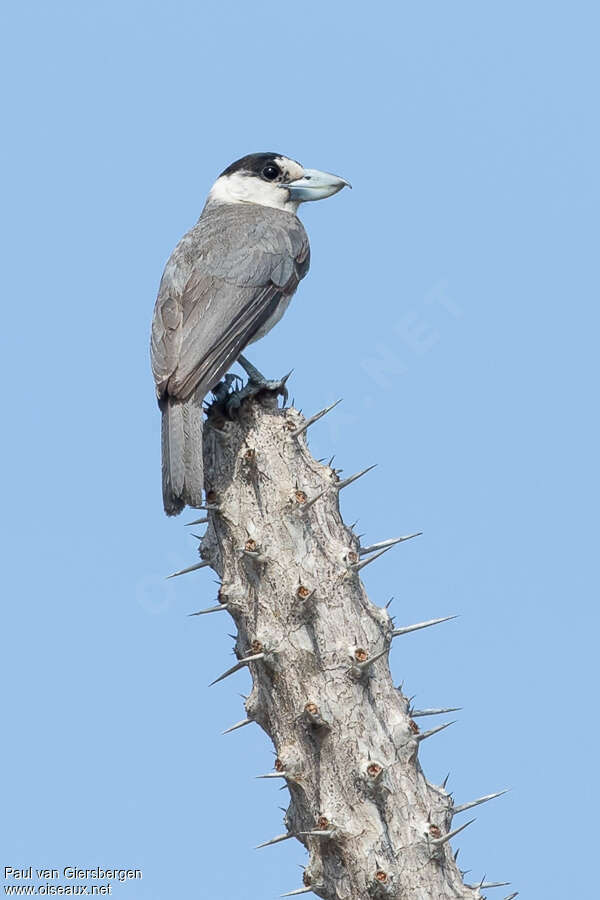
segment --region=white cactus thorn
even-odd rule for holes
[[[292,432],[292,437],[297,437],[309,428],[309,427],[320,419],[337,406],[341,402],[341,398],[340,398],[328,407],[326,407],[305,421],[299,428]]]
[[[222,604],[220,603],[216,605],[190,614],[188,616],[198,616],[223,610],[227,610],[229,604]]]
[[[504,898],[504,900],[513,900],[518,896],[519,892],[517,891],[518,892],[511,893],[511,894]]]
[[[303,887],[280,895],[281,897],[285,897],[302,894],[308,892],[312,892],[312,887]]]
[[[313,498],[304,504],[299,508],[302,514],[305,514],[308,509],[309,509],[320,499],[329,491],[329,485],[322,490]]]
[[[208,523],[209,519],[208,517],[204,517],[198,519],[191,522],[185,523],[186,528],[187,527],[199,524],[203,524]]]
[[[295,833],[286,833],[277,836],[271,839],[256,846],[255,849],[259,849],[282,842],[296,836]]]
[[[466,886],[474,890],[490,889],[498,887],[510,885],[510,882],[487,882],[483,879],[480,883],[467,885]]]
[[[359,553],[362,556],[385,547],[390,547],[418,536],[422,535],[422,532],[418,532],[412,534],[382,541],[379,542],[366,547],[359,547]]]
[[[260,779],[283,778],[287,779],[290,774],[283,770],[282,771],[278,771],[259,775],[254,778]]]
[[[211,563],[207,561],[203,561],[196,564],[171,574],[172,575],[167,576],[167,579],[173,578],[178,576],[192,572],[211,565]]]
[[[422,733],[415,735],[415,739],[420,742],[440,732],[455,723],[456,719],[431,729]]]
[[[223,680],[230,675],[238,671],[249,664],[250,662],[257,661],[265,657],[265,653],[263,652],[252,655],[241,660],[225,672],[208,685],[211,686]]]
[[[340,481],[333,486],[339,491],[346,487],[361,477],[369,472],[376,467],[376,463],[356,473],[345,480]]]
[[[438,618],[415,624],[392,630],[392,637],[400,636],[409,633],[442,623],[459,617],[456,614],[444,617]]]
[[[250,718],[245,719],[240,721],[236,723],[232,726],[223,731],[222,734],[225,735],[230,733],[249,724],[251,724],[254,720]]]
[[[360,671],[361,673],[365,671],[376,661],[385,655],[389,652],[389,648],[387,647],[381,651],[373,656],[365,660],[361,661],[354,661],[352,668]]]
[[[428,837],[430,843],[436,846],[441,846],[447,842],[459,833],[465,829],[476,820],[475,817],[474,819],[438,838],[433,839]]]
[[[509,788],[501,791],[483,796],[473,801],[469,802],[453,807],[451,810],[452,815],[454,815],[472,808],[496,798],[508,792]]]
[[[348,568],[355,572],[358,572],[369,564],[377,559],[385,553],[389,551],[392,547],[386,547],[360,563],[353,563]]]
[[[410,710],[409,714],[411,718],[415,718],[450,713],[455,711],[459,711],[463,708],[455,707],[457,708],[431,708]]]

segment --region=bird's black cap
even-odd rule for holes
[[[223,171],[219,177],[230,175],[236,172],[246,172],[259,175],[268,163],[276,163],[277,158],[285,158],[283,154],[272,152],[257,153],[249,154],[237,160],[231,164]]]

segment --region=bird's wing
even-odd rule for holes
[[[282,298],[291,296],[308,268],[308,238],[299,220],[287,213],[262,207],[236,206],[217,207],[206,211],[167,264],[155,310],[152,335],[152,363],[159,393],[184,399],[201,386],[206,393],[217,382],[262,325],[272,314]]]
[[[181,341],[182,310],[180,300],[175,291],[163,288],[164,276],[154,310],[152,325],[150,351],[152,369],[156,384],[157,393],[159,398],[165,394],[168,380],[176,369]]]

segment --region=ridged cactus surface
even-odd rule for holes
[[[280,779],[290,791],[284,832],[261,846],[293,838],[305,845],[309,855],[301,884],[291,886],[290,894],[313,893],[328,900],[391,898],[398,900],[478,900],[493,883],[465,884],[452,852],[451,838],[471,822],[461,813],[499,794],[456,806],[444,787],[429,783],[419,764],[419,745],[452,723],[431,718],[454,710],[445,709],[414,710],[393,681],[387,659],[392,641],[407,641],[414,630],[444,623],[451,615],[417,623],[393,622],[387,610],[369,601],[360,577],[361,569],[406,537],[364,548],[340,515],[339,493],[368,470],[343,480],[331,466],[314,460],[305,442],[309,421],[293,408],[278,408],[276,396],[268,394],[244,403],[232,422],[213,411],[206,426],[204,455],[207,529],[200,546],[201,563],[210,565],[220,576],[219,604],[205,612],[225,611],[237,625],[236,664],[215,679],[215,683],[247,666],[254,684],[246,703],[246,718],[228,730],[255,723],[271,737],[276,753],[274,769],[262,777]]]

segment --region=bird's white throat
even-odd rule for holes
[[[282,210],[292,213],[296,213],[299,203],[290,199],[289,192],[275,183],[266,182],[259,178],[236,172],[228,175],[222,175],[217,179],[208,195],[207,202],[224,203],[251,203]]]

